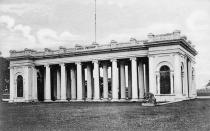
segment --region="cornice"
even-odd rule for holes
[[[76,45],[75,48],[69,48],[61,47],[57,50],[53,50],[45,48],[45,50],[43,51],[37,51],[29,49],[25,49],[21,51],[19,51],[11,50],[10,53],[11,57],[7,58],[11,61],[20,60],[32,60],[51,59],[58,58],[73,57],[78,56],[93,55],[110,53],[121,52],[133,51],[140,50],[148,50],[149,48],[156,47],[166,46],[175,45],[179,45],[181,46],[193,55],[197,55],[197,51],[194,48],[194,44],[193,46],[189,40],[188,41],[186,36],[181,35],[181,32],[178,30],[173,31],[175,32],[170,33],[154,35],[153,33],[148,34],[148,40],[138,41],[134,38],[131,38],[129,42],[123,43],[119,43],[116,41],[112,40],[110,44],[103,45],[95,44],[90,45],[86,46]]]
[[[102,54],[118,52],[134,51],[137,50],[148,50],[148,48],[142,45],[136,45],[134,46],[125,47],[119,48],[103,49],[90,50],[84,51],[74,52],[59,54],[53,54],[49,55],[51,54],[40,56],[16,56],[7,58],[11,61],[16,60],[23,60],[27,59],[31,60],[44,59],[49,59],[60,58],[71,57],[80,56],[91,55]]]
[[[183,47],[185,49],[191,53],[195,56],[199,53],[198,52],[188,44],[185,40],[181,39],[178,39],[174,40],[167,40],[161,41],[147,42],[145,43],[146,47],[150,48],[153,47],[166,46],[175,45],[179,45]]]

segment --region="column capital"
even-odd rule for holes
[[[58,65],[62,66],[66,66],[65,63],[61,63]]]
[[[92,63],[99,63],[99,60],[92,60]]]
[[[113,62],[117,62],[117,58],[113,58],[109,61]]]
[[[137,58],[138,57],[130,57],[130,60],[135,60],[136,62]]]
[[[80,61],[75,62],[76,65],[79,65],[77,64],[81,65],[83,63]]]
[[[35,65],[31,65],[32,68],[35,68]]]
[[[44,67],[48,67],[49,69],[50,65],[51,64],[44,64]]]

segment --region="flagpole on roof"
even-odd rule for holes
[[[94,10],[95,16],[94,14],[95,18],[95,26],[94,24],[95,28],[95,33],[94,31],[95,35],[95,41],[94,41],[96,44],[96,39],[97,35],[95,34],[97,33],[96,30],[97,32],[96,27],[96,19],[97,21],[96,16],[96,0],[95,1],[95,12]]]

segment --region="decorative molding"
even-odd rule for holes
[[[177,30],[176,29],[173,33],[169,33],[163,34],[155,35],[151,33],[148,34],[148,41],[151,42],[160,41],[169,40],[180,39],[181,38],[180,33],[181,35],[181,32]]]
[[[76,65],[82,65],[82,62],[80,61],[75,62]]]
[[[148,46],[153,44],[157,45],[161,45],[160,41],[167,41],[167,44],[170,44],[170,41],[167,40],[172,40],[177,44],[179,44],[181,42],[177,40],[183,40],[183,42],[182,42],[185,46],[187,48],[196,54],[196,52],[193,45],[191,44],[192,43],[185,38],[187,37],[181,36],[181,32],[178,30],[173,31],[175,32],[169,33],[156,35],[152,34],[153,33],[148,34],[148,40],[143,40],[139,41],[134,38],[131,38],[129,42],[121,43],[116,42],[118,41],[113,40],[108,44],[105,45],[93,44],[85,46],[84,46],[77,44],[76,43],[75,48],[66,48],[61,46],[58,50],[52,50],[48,48],[45,48],[44,51],[36,51],[32,49],[27,49],[27,48],[21,51],[11,50],[10,51],[10,59],[14,60],[15,59],[31,59],[36,58],[36,59],[52,57],[58,57],[70,55],[73,56],[70,54],[77,55],[93,53],[97,53],[96,52],[100,54],[101,52],[105,52],[109,51],[110,52],[123,49],[123,50],[127,49],[128,51],[132,49],[143,48],[147,48],[151,46]]]
[[[113,58],[109,61],[114,62],[118,62],[117,58]]]
[[[99,64],[99,60],[92,60],[92,63],[96,63]]]
[[[130,60],[134,60],[137,61],[137,57],[130,57]]]
[[[165,65],[169,67],[171,72],[175,71],[174,70],[174,68],[172,64],[168,61],[163,61],[159,62],[156,66],[156,71],[159,72],[160,68]]]
[[[65,63],[61,63],[58,65],[63,66],[65,67],[67,65]]]
[[[46,67],[50,68],[50,64],[44,64],[44,67]]]

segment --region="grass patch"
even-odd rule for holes
[[[200,99],[194,100],[180,102],[167,105],[151,107],[144,107],[139,103],[16,103],[12,104],[6,103],[0,103],[0,130],[3,131],[13,130],[17,131],[18,130],[22,131],[27,130],[98,130],[164,130],[210,130],[210,99],[205,99],[201,100]]]

